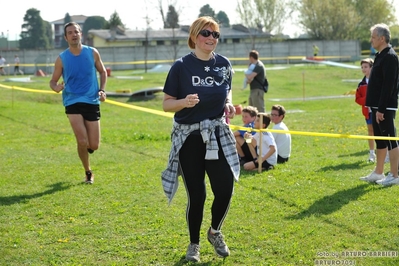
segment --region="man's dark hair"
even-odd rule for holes
[[[249,53],[249,57],[251,57],[255,59],[256,60],[258,60],[259,56],[259,55],[258,51],[254,50],[253,50]]]
[[[69,22],[65,24],[64,27],[64,35],[65,37],[67,33],[66,31],[67,27],[72,26],[77,26],[77,27],[81,33],[82,31],[82,30],[79,24],[75,22]]]
[[[273,105],[272,108],[272,110],[278,111],[279,115],[279,116],[283,116],[281,115],[285,116],[286,111],[284,107],[281,105],[275,104],[277,105]]]

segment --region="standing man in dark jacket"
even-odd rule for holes
[[[396,53],[389,43],[390,41],[390,31],[387,25],[383,24],[377,24],[370,28],[371,34],[371,46],[378,51],[375,56],[374,64],[370,76],[367,91],[366,102],[366,106],[371,108],[372,112],[372,123],[375,136],[396,137],[396,131],[394,123],[396,112],[398,108],[398,74],[399,68],[398,57]],[[395,140],[380,140],[376,139],[377,154],[377,163],[373,172],[369,175],[359,179],[369,182],[375,182],[384,186],[395,185],[399,185],[398,170],[398,163],[399,155],[398,142]],[[390,161],[390,172],[386,177],[384,174],[384,160],[388,149]]]
[[[249,58],[250,64],[254,64],[255,66],[254,70],[250,74],[246,74],[247,81],[250,85],[249,105],[256,107],[259,112],[265,112],[265,108],[264,97],[265,92],[263,88],[263,84],[265,79],[266,74],[265,69],[263,63],[259,59],[259,54],[257,50],[252,50],[249,54]]]

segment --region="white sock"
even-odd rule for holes
[[[375,153],[375,151],[373,150],[371,150],[369,151],[371,155],[374,155]]]
[[[221,232],[217,230],[216,230],[211,227],[210,230],[212,234],[215,234]]]

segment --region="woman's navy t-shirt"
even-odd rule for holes
[[[224,56],[214,53],[212,58],[208,61],[204,61],[197,58],[191,53],[177,60],[170,69],[164,87],[163,92],[178,99],[183,99],[189,94],[198,94],[200,102],[192,108],[185,108],[175,113],[174,120],[180,124],[191,124],[198,123],[206,119],[212,119],[223,116],[225,103],[228,93],[231,88],[232,74],[232,69],[230,61]]]

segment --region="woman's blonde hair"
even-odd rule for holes
[[[190,27],[188,40],[188,44],[189,48],[194,49],[195,49],[195,42],[192,40],[195,40],[198,35],[200,31],[208,27],[211,27],[213,31],[219,31],[219,25],[212,17],[208,16],[202,16],[204,17],[200,17],[193,22]]]

